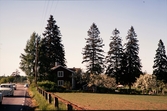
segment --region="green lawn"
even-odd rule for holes
[[[132,95],[114,94],[106,94],[88,93],[55,93],[56,95],[73,103],[77,105],[86,109],[95,110],[166,110],[167,108],[167,96],[160,96],[142,95]]]

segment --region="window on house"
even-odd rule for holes
[[[62,80],[58,80],[58,86],[63,86],[64,85],[64,81]]]
[[[64,72],[62,71],[58,71],[57,74],[58,77],[64,77]]]

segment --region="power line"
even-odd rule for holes
[[[51,0],[51,4],[50,8],[49,13],[51,13],[53,2],[53,0]]]
[[[48,14],[48,12],[50,14],[52,13],[52,15],[54,15],[56,11],[58,5],[58,3],[60,0],[55,0],[56,1],[56,5],[55,6],[52,5],[55,3],[55,2],[53,2],[54,0],[45,0],[45,3],[44,3],[45,4],[43,9],[43,13],[42,13],[42,21],[41,22],[40,28],[41,28],[40,32],[42,33],[42,29],[44,28],[45,19]],[[50,3],[52,3],[50,4]],[[51,1],[51,2],[50,2]]]
[[[44,23],[46,15],[48,9],[49,1],[50,0],[46,1],[48,0],[45,0],[45,3],[47,1],[47,5],[44,5],[47,7],[44,7],[43,14],[42,13],[42,18],[43,18],[41,22],[41,28],[40,32],[42,32],[42,30]]]
[[[53,14],[55,14],[55,12],[57,8],[59,0],[57,0],[54,10]]]

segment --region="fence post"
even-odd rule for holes
[[[39,87],[38,90],[38,91],[41,95]]]
[[[41,91],[41,89],[39,89],[39,93],[42,94]]]
[[[43,97],[44,93],[43,90],[41,88],[42,95]]]
[[[51,95],[52,94],[48,93],[48,102],[51,103]]]
[[[37,86],[37,90],[40,94],[40,91],[38,87]]]
[[[45,96],[45,92],[46,91],[42,90],[43,94],[43,96]]]
[[[71,104],[67,104],[67,109],[68,111],[72,111],[73,108]]]
[[[42,89],[40,89],[41,95],[43,95],[43,93]]]
[[[46,91],[45,92],[45,99],[47,100],[48,99],[48,95]]]
[[[56,97],[54,97],[54,103],[55,107],[57,107],[58,109],[59,105],[58,107],[59,102],[58,104],[58,98]]]

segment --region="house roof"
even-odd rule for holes
[[[60,67],[61,67],[73,73],[76,72],[72,70],[65,67],[61,65],[58,65],[52,68],[51,69],[51,70],[55,70]]]
[[[81,70],[81,68],[77,68],[73,67],[74,68],[68,68],[68,69],[73,71],[76,72],[77,70]]]

